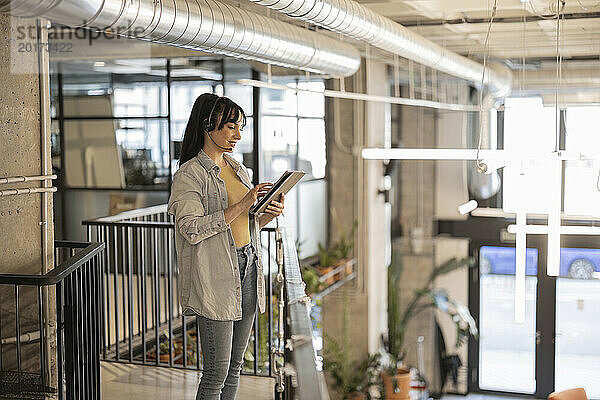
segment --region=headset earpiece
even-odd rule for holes
[[[207,119],[204,120],[203,125],[204,131],[208,133],[209,132],[213,131],[215,129],[216,121],[213,125],[212,117],[217,105],[217,104],[221,97],[217,96],[217,98],[215,101]]]
[[[223,150],[232,151],[233,151],[233,147],[224,147],[217,144],[212,137],[210,133],[211,132],[216,128],[216,121],[212,122],[212,116],[217,105],[217,103],[222,97],[217,96],[217,98],[212,108],[208,118],[207,119],[203,121],[203,127],[209,138],[217,147]]]

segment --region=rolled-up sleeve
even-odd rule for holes
[[[191,175],[183,171],[178,171],[173,178],[172,189],[167,209],[168,213],[175,216],[175,227],[192,246],[216,234],[227,230],[227,224],[226,224],[223,210],[218,211],[210,214],[206,214],[204,206],[201,200],[200,185],[198,181]]]

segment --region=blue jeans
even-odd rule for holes
[[[240,278],[242,283],[242,319],[238,321],[216,321],[198,315],[197,320],[199,326],[200,342],[203,355],[203,369],[201,379],[196,396],[196,400],[234,400],[238,389],[244,354],[246,350],[254,319],[257,302],[257,275],[256,257],[252,244],[237,249]]]

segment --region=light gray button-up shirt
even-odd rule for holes
[[[224,211],[228,206],[227,194],[224,181],[219,176],[220,168],[202,149],[197,156],[183,164],[174,175],[168,207],[168,213],[175,216],[175,231],[177,260],[180,274],[179,297],[185,315],[196,314],[214,320],[240,320],[242,316],[242,307],[241,286],[235,245],[231,229],[225,222]],[[260,228],[258,215],[251,214],[249,219],[251,240],[257,254],[257,302],[261,313],[265,312],[265,294],[260,245]],[[226,153],[224,159],[230,164],[240,180],[249,189],[253,188],[245,167]]]

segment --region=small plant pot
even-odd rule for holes
[[[322,276],[332,271],[333,269],[333,267],[318,267],[319,275]],[[330,285],[334,283],[335,281],[335,279],[333,275],[325,279],[324,283],[328,285]]]
[[[349,393],[345,398],[345,400],[366,400],[367,398],[365,394],[360,392],[351,392],[353,393]]]
[[[347,276],[353,273],[354,269],[353,262],[352,264],[351,260],[348,260],[345,268],[345,272],[346,276]]]
[[[409,370],[403,369],[398,369],[396,375],[389,375],[386,371],[382,372],[383,385],[384,387],[385,399],[390,400],[405,400],[410,399],[410,375]]]

